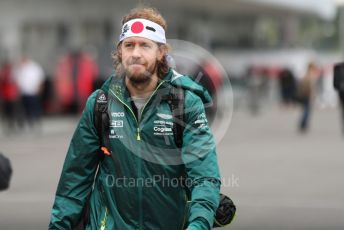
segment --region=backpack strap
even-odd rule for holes
[[[104,91],[100,89],[98,92],[96,97],[96,101],[94,109],[94,124],[98,134],[100,147],[100,159],[103,160],[105,155],[111,156],[115,165],[115,167],[116,173],[118,177],[122,177],[122,172],[120,163],[118,159],[112,151],[110,147],[110,141],[109,137],[110,133],[110,121],[108,113],[108,95]]]
[[[180,87],[172,86],[170,90],[170,93],[167,101],[169,104],[172,112],[173,120],[173,128],[172,128],[174,136],[176,146],[179,148],[182,148],[183,142],[184,121],[184,89]]]
[[[106,139],[108,138],[102,138],[104,133],[106,137],[109,133],[109,119],[107,111],[108,103],[107,95],[103,90],[99,90],[97,93],[95,106],[94,109],[94,123],[99,139],[100,145],[100,149],[104,154],[101,154],[102,158],[103,158],[105,153],[107,155],[111,155],[111,150],[110,150],[108,141]]]
[[[94,125],[97,131],[97,134],[99,138],[99,147],[100,145],[98,157],[99,155],[99,161],[103,161],[105,154],[109,155],[110,154],[108,146],[104,143],[103,132],[106,126],[104,123],[109,120],[107,114],[107,105],[108,107],[107,94],[102,90],[97,91],[96,100],[94,107]],[[91,194],[89,194],[86,200],[85,204],[81,213],[79,221],[73,229],[74,230],[85,230],[90,220],[90,198]],[[98,164],[97,174],[99,169],[99,165]]]

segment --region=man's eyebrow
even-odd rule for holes
[[[141,45],[152,45],[152,43],[147,41],[143,41],[138,43]]]
[[[152,45],[150,42],[146,41],[124,41],[123,44],[134,44],[135,43],[141,45]]]

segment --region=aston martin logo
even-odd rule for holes
[[[163,119],[172,119],[172,115],[168,114],[157,113],[157,116]]]

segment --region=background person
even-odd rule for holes
[[[315,94],[315,82],[318,75],[318,73],[316,65],[312,62],[308,64],[307,70],[305,75],[300,81],[298,84],[298,99],[301,105],[302,110],[302,114],[300,119],[299,122],[299,131],[302,132],[307,132],[309,128],[309,123],[312,109],[312,105]]]
[[[24,121],[32,128],[37,126],[40,122],[42,111],[40,96],[45,76],[42,68],[39,64],[34,61],[30,59],[24,54],[21,58],[19,65],[15,69],[15,79],[21,96],[21,100],[24,112]]]

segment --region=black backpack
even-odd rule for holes
[[[94,109],[94,124],[97,130],[99,136],[101,153],[100,154],[100,160],[104,159],[104,154],[109,154],[112,158],[114,162],[117,175],[121,176],[122,175],[120,163],[116,155],[112,153],[109,142],[109,138],[101,138],[104,136],[109,137],[110,128],[108,110],[108,95],[103,90],[99,90],[96,97],[96,101]],[[162,98],[162,100],[166,100],[170,106],[173,118],[173,130],[176,147],[181,148],[183,143],[182,137],[184,129],[183,120],[184,122],[184,90],[179,87],[171,87],[170,92],[167,97]],[[227,195],[220,194],[220,203],[216,213],[213,227],[223,227],[231,223],[235,215],[236,207],[231,199]],[[85,228],[89,219],[89,203],[87,202],[82,215],[78,226],[75,230],[80,230]]]
[[[0,155],[0,191],[8,189],[9,186],[12,173],[12,168],[9,159],[5,157],[1,152]]]

